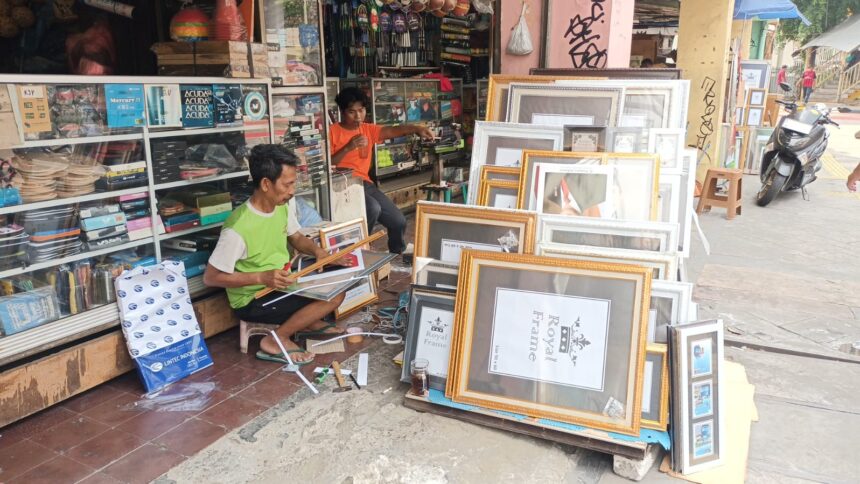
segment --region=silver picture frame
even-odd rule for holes
[[[660,280],[653,280],[652,285],[649,313],[648,342],[664,344],[668,343],[668,336],[667,332],[669,327],[687,324],[690,320],[690,309],[693,287],[692,283]]]
[[[659,180],[658,199],[658,220],[665,223],[678,224],[680,220],[680,206],[682,177],[679,175],[661,175]]]
[[[591,218],[548,215],[539,215],[538,243],[562,244],[581,248],[598,247],[666,253],[675,252],[678,246],[678,224],[644,221],[629,221],[603,220]]]
[[[658,129],[650,129],[648,133],[649,138],[648,147],[648,152],[660,155],[661,174],[680,174],[683,168],[683,151],[685,142],[686,130],[681,128],[660,128]]]
[[[427,371],[429,387],[444,392],[447,380],[451,338],[454,328],[455,293],[451,291],[442,291],[436,288],[414,285],[411,290],[408,314],[408,325],[403,356],[403,366],[401,374],[401,382],[410,383],[410,363],[417,358],[427,359],[429,363]]]
[[[448,290],[455,291],[457,286],[459,269],[457,263],[448,263],[425,257],[417,257],[412,261],[416,271],[415,284],[440,290]]]
[[[539,243],[537,249],[537,253],[542,256],[600,262],[608,262],[624,264],[632,264],[650,268],[653,280],[662,280],[673,281],[677,280],[678,268],[678,253],[658,253],[643,251],[616,249],[610,249],[599,247],[577,248],[561,244]]]
[[[620,118],[623,107],[624,88],[620,87],[583,87],[572,85],[511,83],[509,87],[507,122],[561,126],[569,125],[576,126],[619,126]]]

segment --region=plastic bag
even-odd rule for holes
[[[492,2],[492,0],[472,0],[472,4],[477,12],[484,14],[493,14],[494,12]]]
[[[514,26],[512,34],[506,50],[507,54],[522,56],[530,54],[533,50],[533,45],[530,37],[530,33],[526,22],[525,15],[528,7],[524,2],[518,23]]]

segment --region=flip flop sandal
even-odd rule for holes
[[[290,362],[284,357],[283,353],[274,354],[270,354],[261,350],[256,353],[256,358],[265,361],[274,362],[282,364],[289,364]],[[293,364],[299,366],[303,366],[313,362],[314,358],[301,362],[293,360]],[[306,353],[306,350],[296,349],[286,351],[289,354],[297,354]]]
[[[335,322],[331,322],[322,328],[315,330],[299,331],[294,334],[294,339],[299,339],[318,336],[327,336],[332,337],[339,336],[345,334],[345,331],[337,332],[329,332],[328,330],[332,329],[337,327]]]

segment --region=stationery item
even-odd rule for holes
[[[242,106],[242,89],[241,85],[235,84],[215,84],[213,88],[214,112],[215,119],[214,120],[216,126],[241,126],[243,123]]]
[[[179,84],[155,84],[153,85],[147,85],[147,115],[148,125],[152,127],[182,127],[182,102],[180,96]]]
[[[126,220],[125,214],[121,211],[116,213],[112,213],[105,215],[86,218],[81,218],[81,228],[86,231],[92,231],[104,228],[125,224]]]
[[[213,90],[211,85],[182,85],[180,89],[182,105],[182,127],[189,128],[213,127],[214,123]]]
[[[139,84],[105,84],[104,88],[107,113],[107,123],[109,128],[119,128],[142,127],[145,121],[144,106],[143,85]]]
[[[22,125],[21,127],[24,134],[37,135],[43,133],[50,133],[52,129],[46,86],[42,85],[18,85],[18,99]]]

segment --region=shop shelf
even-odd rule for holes
[[[71,145],[89,144],[115,142],[135,140],[143,140],[143,133],[135,133],[133,134],[125,134],[72,138],[38,140],[26,141],[19,145],[14,147],[14,149],[53,147]]]
[[[77,197],[59,198],[52,200],[9,206],[0,208],[0,215],[22,212],[73,204],[113,198],[120,196],[148,192],[148,186],[143,186],[134,188],[89,194]]]
[[[215,176],[197,178],[189,180],[183,180],[159,184],[154,185],[155,190],[161,190],[180,187],[204,183],[239,178],[243,176],[248,177],[250,172],[247,170],[237,172],[233,172]]]
[[[22,268],[17,268],[0,271],[0,278],[4,278],[26,273],[32,272],[78,261],[133,248],[144,245],[153,243],[153,236],[106,248],[80,253],[62,258],[28,265]]]
[[[195,233],[223,226],[223,222],[219,222],[219,223],[204,225],[176,232],[164,233],[158,235],[159,241],[184,236]]]
[[[247,125],[231,127],[199,128],[190,128],[179,130],[152,131],[148,134],[150,139],[188,136],[192,136],[236,132],[259,131],[268,131],[268,125],[252,124],[254,125]]]

